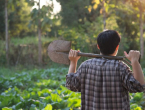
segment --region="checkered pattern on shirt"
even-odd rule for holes
[[[76,73],[71,73],[67,75],[66,76],[66,87],[71,90],[74,91],[81,92],[81,110],[130,110],[129,98],[129,94],[128,91],[131,92],[141,92],[144,90],[142,85],[135,79],[132,72],[128,66],[124,63],[122,61],[116,60],[111,60],[103,58],[95,58],[86,61],[83,63],[81,65],[78,69]]]

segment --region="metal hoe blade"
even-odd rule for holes
[[[48,54],[51,60],[57,63],[65,64],[69,65],[70,63],[69,59],[68,58],[68,54],[71,48],[71,42],[69,41],[60,40],[56,40],[52,42],[51,42],[48,47]]]

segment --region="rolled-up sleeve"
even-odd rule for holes
[[[80,92],[81,88],[81,66],[80,66],[77,71],[76,73],[70,73],[66,75],[66,85],[65,86],[70,90],[76,92]]]
[[[122,71],[122,83],[124,87],[125,88],[130,92],[132,93],[141,92],[145,91],[145,85],[141,85],[139,81],[134,78],[133,73],[128,66],[125,66]]]

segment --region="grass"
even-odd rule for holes
[[[3,65],[4,66],[0,66],[0,76],[3,75],[1,76],[9,77],[9,78],[14,76],[15,73],[20,73],[24,71],[27,72],[31,71],[35,69],[37,70],[44,69],[56,68],[57,67],[61,69],[62,68],[67,68],[70,66],[66,65],[55,63],[51,61],[46,65],[44,66],[33,65],[29,65],[25,66],[27,65],[23,65],[11,66],[7,67]]]
[[[11,39],[11,43],[15,45],[16,46],[20,45],[21,44],[25,45],[30,44],[38,44],[38,37],[27,37],[23,38],[13,38]],[[54,38],[41,37],[42,43],[45,42],[50,42],[54,40]]]
[[[8,68],[4,67],[0,67],[0,75],[2,75],[6,77],[13,77],[15,73],[19,73],[23,71],[28,71],[28,69],[23,69],[25,68],[21,69],[23,68],[16,66],[18,67],[10,67]]]
[[[23,45],[34,44],[38,44],[38,37],[37,36],[33,37],[35,36],[26,36],[28,37],[20,38],[14,38],[16,37],[11,38],[10,43],[11,44],[15,45],[13,46]],[[50,38],[42,36],[41,39],[43,44],[45,42],[50,42],[56,39],[54,38]],[[5,45],[5,41],[1,40],[0,41],[0,45]]]

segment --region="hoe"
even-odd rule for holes
[[[69,41],[60,40],[56,40],[52,42],[51,42],[48,47],[48,54],[50,58],[52,61],[57,63],[69,65],[70,63],[70,62],[68,58],[68,54],[71,48],[71,42]],[[108,56],[97,54],[88,53],[78,52],[78,56],[88,57],[97,58],[103,58],[110,59],[121,60],[125,62],[126,63],[131,66],[130,62],[128,62],[125,56]],[[139,61],[140,63],[140,58]]]

